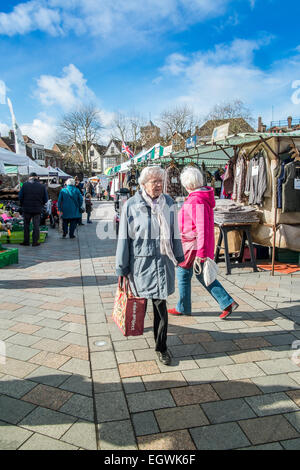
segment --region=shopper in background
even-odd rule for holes
[[[199,169],[191,166],[185,168],[181,174],[181,183],[189,194],[179,213],[179,227],[181,234],[183,248],[185,257],[185,261],[177,267],[177,276],[179,291],[179,300],[175,309],[168,310],[169,313],[175,315],[191,315],[191,281],[193,274],[193,266],[195,261],[200,265],[201,273],[195,276],[202,285],[215,299],[219,304],[222,311],[220,318],[225,319],[239,306],[216,279],[209,287],[205,285],[203,278],[203,265],[207,258],[214,259],[214,247],[215,243],[214,234],[214,218],[213,209],[215,206],[214,189],[210,187],[203,186],[204,179],[202,174]]]
[[[96,185],[96,192],[97,200],[101,200],[102,188],[102,184],[101,186],[100,180]]]
[[[76,176],[75,179],[75,186],[80,192],[82,196],[84,195],[83,184],[84,183],[81,183],[78,176]],[[84,225],[82,221],[82,213],[80,213],[80,215],[78,219],[78,225]]]
[[[168,314],[166,304],[166,298],[175,291],[175,266],[184,259],[178,226],[176,206],[173,200],[170,196],[163,194],[164,169],[156,166],[144,168],[139,179],[142,191],[137,193],[124,204],[121,216],[116,258],[116,272],[118,276],[127,276],[136,294],[141,298],[152,299],[154,315],[154,330],[155,348],[159,361],[166,365],[170,364],[171,360],[167,347]]]
[[[90,193],[86,193],[85,198],[85,204],[87,216],[87,223],[89,224],[93,222],[90,219],[91,214],[93,205],[92,202],[91,195]]]
[[[32,246],[40,246],[39,239],[40,233],[39,228],[41,215],[43,211],[44,207],[48,200],[48,195],[46,186],[40,183],[36,173],[31,173],[27,182],[23,184],[19,194],[19,198],[20,204],[23,210],[24,224],[24,242],[20,245],[26,246],[30,246],[30,225],[31,219],[33,223]]]
[[[74,179],[69,178],[66,183],[67,186],[60,191],[58,202],[58,209],[63,220],[63,238],[67,238],[66,237],[69,232],[70,239],[74,239],[75,237],[74,233],[78,222],[81,216],[80,209],[83,202],[83,198],[78,188],[76,187]]]

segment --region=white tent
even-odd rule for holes
[[[48,172],[49,177],[50,176],[58,176],[58,170],[50,166],[49,166],[46,168]]]
[[[2,148],[0,148],[0,161],[4,164],[8,165],[17,166],[27,165],[28,161],[28,157],[23,155],[20,155]]]
[[[27,175],[32,172],[34,172],[39,176],[48,176],[48,170],[40,166],[32,160],[27,156],[22,155],[0,148],[0,161],[3,165],[14,166],[18,166],[18,173],[22,175]],[[1,167],[0,170],[1,172]]]
[[[62,178],[66,178],[64,177],[68,178],[71,176],[69,175],[62,170],[60,168],[56,167],[56,171],[58,172],[58,176]]]
[[[44,176],[48,177],[49,175],[48,171],[46,168],[42,167],[37,164],[32,160],[28,157],[27,156],[27,161],[26,166],[20,166],[18,169],[19,174],[23,175],[27,175],[33,172],[34,172],[38,175],[36,176]]]

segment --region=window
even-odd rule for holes
[[[116,152],[115,151],[114,147],[111,147],[110,152],[112,155]]]
[[[94,150],[90,150],[90,156],[93,157],[94,155]]]
[[[97,169],[98,165],[97,167],[97,161],[94,161],[93,164],[93,169]]]

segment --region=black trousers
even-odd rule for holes
[[[39,224],[40,226],[40,214],[26,213],[23,214],[24,220],[24,243],[29,244],[30,242],[30,225],[31,219],[33,222],[33,226],[32,243],[34,244],[38,243],[38,242],[40,235]]]
[[[166,300],[156,299],[152,299],[154,316],[154,338],[156,343],[155,350],[164,353],[167,349],[167,340],[168,320],[168,316]]]
[[[64,219],[63,217],[63,234],[66,235],[67,235],[69,231],[69,235],[72,239],[74,237],[74,233],[77,225],[78,219]]]

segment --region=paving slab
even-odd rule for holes
[[[198,450],[228,450],[235,449],[249,445],[250,443],[246,436],[238,425],[237,423],[226,423],[207,426],[191,429],[190,433],[195,443]]]
[[[247,436],[249,440],[252,444],[263,444],[263,443],[279,441],[287,439],[292,439],[298,437],[298,433],[290,423],[281,415],[277,415],[275,416],[271,416],[240,421],[239,424],[242,429]]]
[[[246,402],[242,399],[229,399],[227,400],[202,404],[201,406],[209,420],[211,424],[215,424],[236,421],[242,419],[246,419],[251,418],[256,416],[255,414]]]
[[[25,442],[31,437],[33,433],[29,431],[13,425],[0,421],[0,450],[16,450]]]
[[[245,399],[258,416],[263,416],[282,413],[287,412],[297,411],[298,407],[284,392],[280,392],[278,393],[274,393],[268,394],[252,397],[246,397]]]
[[[125,420],[121,421],[117,421],[113,423],[102,423],[98,425],[99,435],[99,445],[101,450],[137,450],[137,446],[132,424],[130,420]]]
[[[36,433],[26,441],[19,449],[20,450],[63,450],[78,450],[78,447],[68,444],[60,440],[55,439]]]

